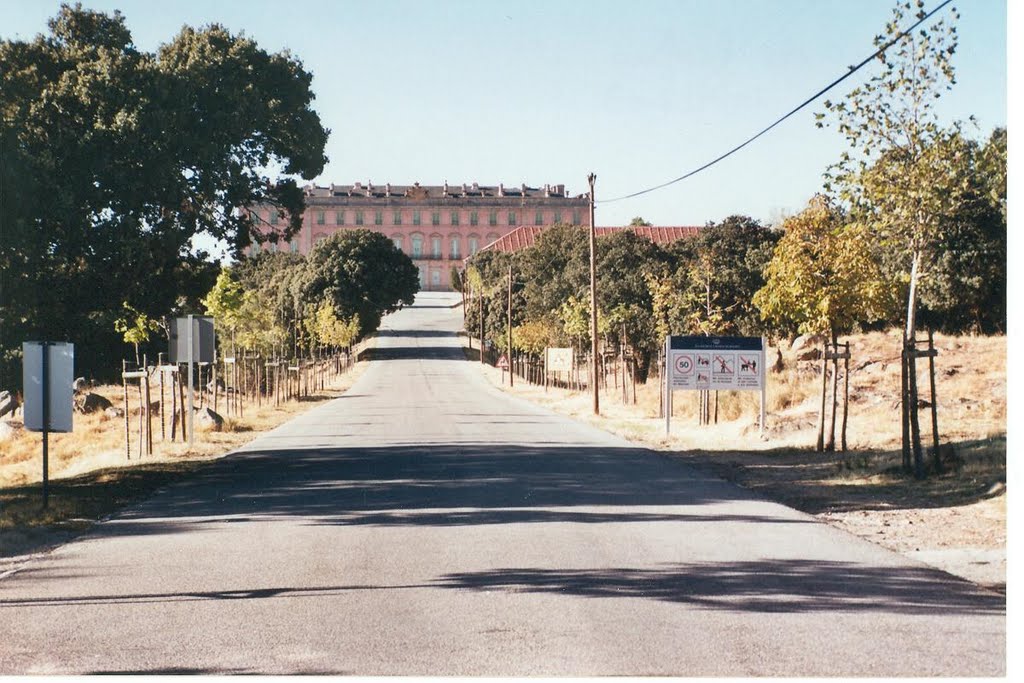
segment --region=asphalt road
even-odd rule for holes
[[[376,359],[347,395],[272,431],[189,482],[176,485],[0,581],[0,673],[327,673],[365,675],[998,676],[1006,672],[1006,600],[709,477],[660,455],[500,393],[462,355],[454,333],[462,314],[437,295],[423,295],[419,304],[386,319]]]

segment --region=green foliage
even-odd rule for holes
[[[765,271],[767,282],[755,295],[753,301],[766,321],[777,331],[825,334],[831,337],[851,332],[855,324],[884,319],[896,305],[872,252],[870,234],[861,224],[848,223],[844,213],[825,197],[819,195],[811,200],[807,209],[783,222],[785,233],[776,246],[771,260]]]
[[[215,324],[224,332],[230,332],[236,329],[238,322],[238,316],[243,304],[244,292],[242,285],[235,279],[230,268],[223,266],[214,286],[202,300],[206,313],[215,318]]]
[[[764,284],[763,272],[779,236],[750,217],[730,216],[720,223],[704,226],[696,237],[680,240],[669,246],[667,266],[647,281],[652,297],[653,327],[661,331],[670,330],[672,334],[735,334],[757,336],[761,334],[760,315],[752,300],[754,295]]]
[[[898,3],[884,33],[874,39],[877,46],[895,39],[895,44],[879,57],[882,66],[879,73],[850,92],[840,103],[824,103],[841,134],[845,136],[854,154],[846,153],[827,175],[826,190],[837,190],[841,198],[851,204],[855,219],[869,226],[879,244],[903,262],[897,277],[909,286],[906,325],[908,336],[915,334],[918,284],[947,228],[944,218],[960,211],[964,202],[965,157],[959,144],[960,126],[942,127],[935,108],[937,99],[956,82],[951,59],[957,47],[955,10],[925,29],[901,36],[899,32],[912,15],[924,17],[923,0]]]
[[[513,327],[513,349],[537,357],[542,355],[545,348],[556,345],[560,332],[547,320],[538,320],[534,321],[528,321]]]
[[[360,326],[359,332],[361,337],[377,329],[383,315],[413,302],[419,287],[418,271],[413,262],[386,237],[380,233],[368,230],[349,230],[336,233],[316,245],[309,255],[297,289],[304,302],[328,302],[333,305],[339,317],[348,320],[357,318]]]
[[[152,333],[161,330],[160,322],[137,310],[126,301],[122,303],[123,315],[114,321],[114,330],[122,335],[124,341],[133,345],[135,351],[136,363],[140,364],[139,345],[148,342]]]
[[[251,240],[250,217],[235,207],[262,204],[279,205],[297,223],[304,202],[294,179],[273,183],[268,167],[311,179],[323,170],[326,133],[311,108],[311,75],[288,53],[268,54],[251,40],[214,25],[199,30],[187,28],[153,54],[137,49],[121,13],[106,14],[64,4],[49,24],[49,32],[30,40],[0,40],[0,188],[4,201],[4,238],[0,243],[0,265],[5,279],[0,324],[4,329],[0,352],[6,359],[25,338],[69,339],[76,343],[78,371],[99,376],[114,371],[121,348],[112,326],[123,300],[152,319],[194,310],[218,273],[206,254],[192,246],[196,235],[224,239],[238,251]],[[10,365],[0,368],[0,385],[10,385]]]

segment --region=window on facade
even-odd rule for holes
[[[442,246],[442,239],[438,236],[434,236],[432,239],[432,253],[433,257],[437,258],[441,258]]]
[[[355,216],[355,225],[363,225],[364,221],[364,211],[356,211]]]
[[[508,214],[508,226],[515,226],[517,223],[517,219],[516,212],[509,211]]]
[[[543,213],[540,211],[536,211],[535,214],[535,225],[539,226],[544,224],[543,223]]]
[[[572,221],[573,225],[578,225],[576,226],[582,225],[580,217],[581,215],[579,211],[574,210],[572,214]]]
[[[414,258],[418,258],[422,256],[422,252],[423,240],[422,236],[418,235],[413,235],[411,238],[412,251],[412,255]]]
[[[335,214],[335,219],[336,225],[345,225],[344,211],[337,211]]]
[[[460,224],[460,217],[458,211],[453,211],[450,216],[451,224],[452,225],[456,226]]]
[[[497,214],[498,214],[497,210],[493,210],[489,212],[489,225],[497,225]]]
[[[402,211],[395,211],[393,215],[393,225],[402,225]]]
[[[325,224],[325,212],[319,211],[321,212],[317,212],[316,216],[316,220],[317,224],[321,225]]]
[[[251,246],[251,250],[250,251],[253,256],[259,255],[260,251],[260,245],[258,242],[254,242]]]
[[[290,249],[291,253],[297,253],[298,251],[298,240],[294,239],[290,241]]]
[[[278,249],[277,244],[272,242],[271,244],[270,242],[269,249],[270,253],[277,253]]]
[[[470,255],[475,255],[479,249],[479,238],[475,235],[471,235],[468,239],[469,247],[469,251]]]
[[[375,225],[383,225],[383,211],[375,211],[374,222]]]
[[[562,216],[561,212],[557,211],[553,213],[553,223],[557,224],[561,224],[562,222]]]
[[[439,270],[433,269],[431,272],[431,283],[434,287],[440,285],[441,279],[441,274]]]
[[[478,225],[479,219],[478,212],[473,210],[470,214],[470,226],[474,226]]]
[[[274,209],[271,209],[268,214],[268,221],[270,225],[277,225],[279,219],[278,215],[278,211]]]
[[[440,212],[434,211],[431,215],[431,224],[436,226],[440,224]]]
[[[460,258],[460,241],[458,236],[452,236],[450,239],[450,258],[455,259]]]
[[[421,212],[419,211],[414,211],[413,214],[413,224],[416,225],[420,225],[421,223]]]
[[[403,241],[401,236],[395,236],[394,235],[393,240],[394,245],[397,249],[402,250],[402,243]]]

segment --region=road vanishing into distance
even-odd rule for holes
[[[1006,599],[868,543],[651,451],[504,394],[486,382],[475,363],[464,360],[457,336],[462,314],[450,296],[424,293],[415,306],[386,317],[373,362],[345,396],[315,408],[146,502],[95,526],[87,535],[33,560],[0,582],[0,674],[169,673],[349,674],[354,675],[1001,676],[1006,674]]]

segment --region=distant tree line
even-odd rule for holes
[[[829,336],[901,324],[909,282],[900,251],[888,240],[880,239],[871,217],[823,194],[813,198],[804,210],[771,228],[747,216],[733,216],[705,226],[696,235],[661,246],[627,229],[597,238],[597,280],[600,335],[613,349],[623,343],[635,355],[639,377],[644,379],[666,334],[786,336],[807,332]],[[983,144],[958,135],[948,152],[957,156],[962,202],[942,218],[943,234],[932,251],[920,283],[920,318],[927,326],[949,333],[1003,333],[1006,325],[1006,130],[997,128]],[[468,336],[478,336],[482,311],[485,338],[494,348],[504,349],[507,332],[508,282],[511,267],[513,346],[520,352],[539,355],[546,346],[570,346],[585,351],[590,343],[588,230],[579,226],[558,225],[545,230],[530,247],[514,254],[486,249],[470,258],[461,280],[468,295],[465,326]]]
[[[348,347],[377,329],[383,315],[412,303],[419,286],[418,272],[413,262],[384,235],[370,230],[359,229],[339,232],[316,244],[307,258],[299,254],[268,251],[221,271],[215,284],[203,300],[206,311],[215,318],[222,348],[247,349],[268,357],[294,358],[315,355],[319,349]]]

